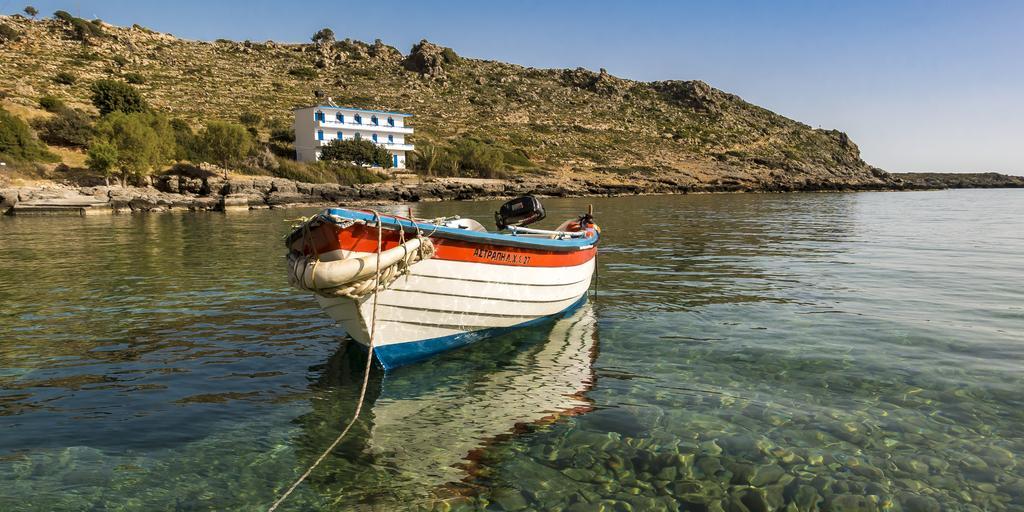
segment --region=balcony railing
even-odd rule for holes
[[[365,123],[346,122],[342,123],[334,119],[327,118],[321,121],[317,121],[318,125],[325,128],[361,129],[370,131],[374,131],[411,134],[414,128],[404,126],[376,125]]]

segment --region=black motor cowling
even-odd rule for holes
[[[498,229],[504,229],[511,226],[525,226],[544,219],[545,215],[544,209],[539,200],[532,196],[523,196],[504,203],[495,214],[495,218]]]

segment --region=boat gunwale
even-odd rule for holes
[[[396,229],[400,228],[409,233],[426,232],[431,237],[451,239],[474,243],[564,252],[589,249],[597,245],[600,235],[596,228],[587,229],[587,236],[564,239],[541,238],[527,237],[520,235],[475,231],[432,224],[415,223],[411,220],[397,216],[380,214],[380,220],[385,228]],[[375,215],[370,212],[340,208],[328,208],[324,217],[334,223],[333,217],[370,222],[374,221]]]

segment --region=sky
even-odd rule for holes
[[[451,47],[461,55],[547,68],[605,68],[613,75],[638,80],[699,80],[812,126],[845,131],[855,140],[867,162],[893,172],[910,171],[998,172],[1024,174],[1024,1],[728,1],[621,1],[403,1],[294,3],[257,0],[91,1],[31,1],[46,16],[58,9],[120,25],[138,24],[189,39],[306,42],[317,29],[331,27],[340,39],[348,37],[370,42],[379,38],[405,52],[422,38]],[[19,12],[26,1],[0,0],[0,12]]]

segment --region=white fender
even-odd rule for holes
[[[309,290],[322,290],[340,287],[350,283],[374,276],[378,267],[378,255],[374,253],[365,256],[332,261],[320,261],[315,263],[315,258],[308,256],[292,254],[288,255],[291,273],[290,278],[294,285]],[[422,239],[414,238],[397,247],[384,251],[380,255],[379,267],[382,272],[389,267],[398,263],[420,248]]]

